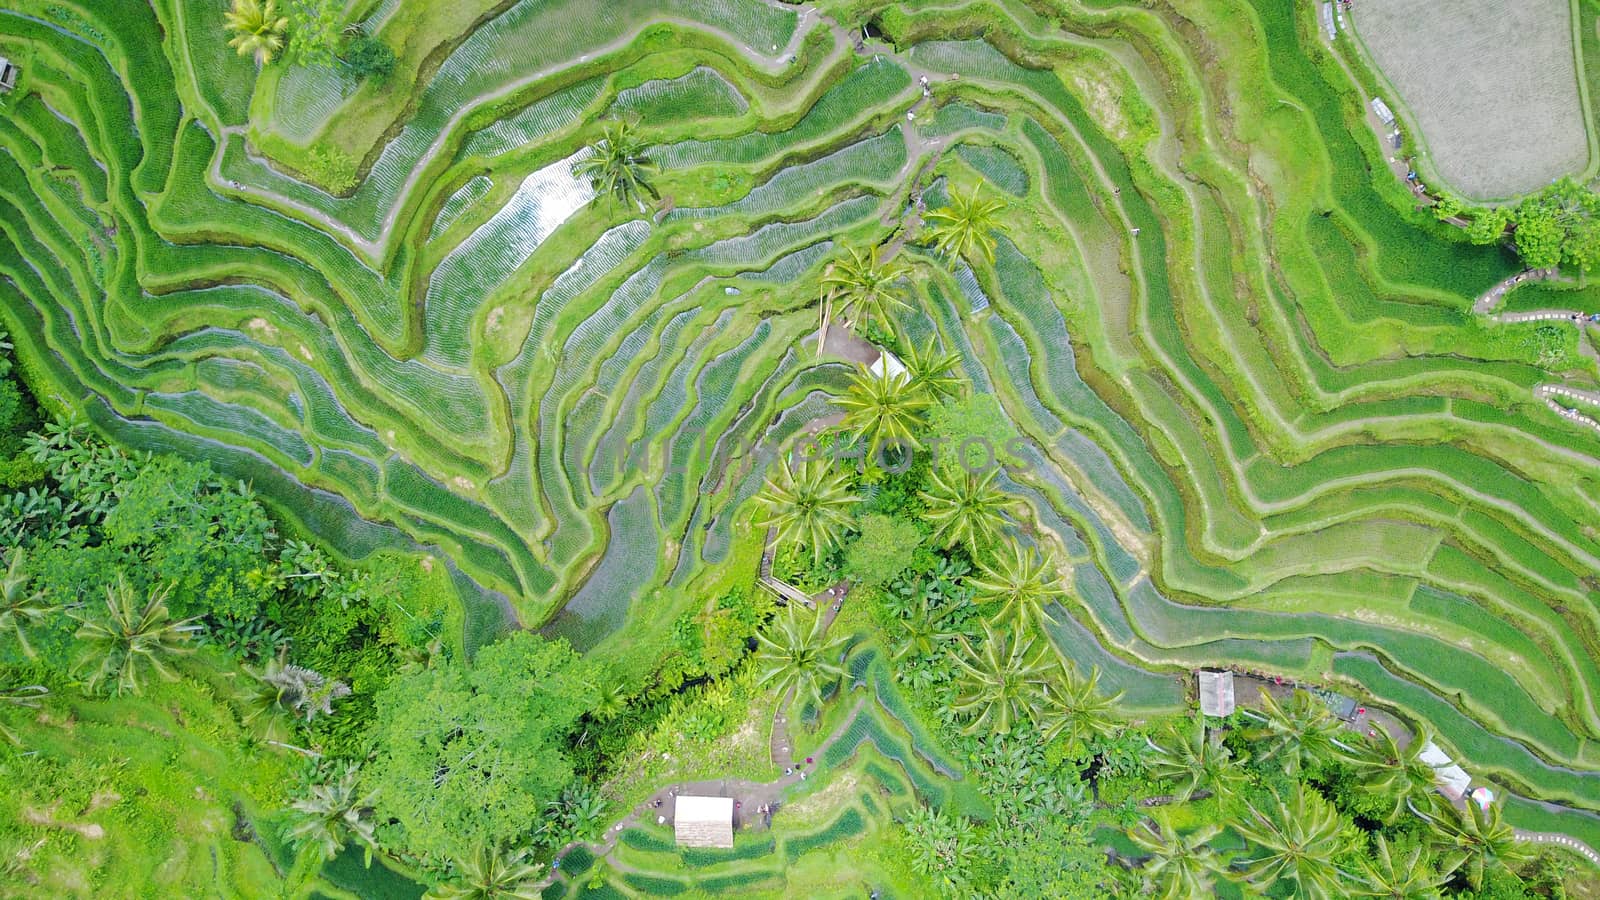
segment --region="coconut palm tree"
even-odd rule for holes
[[[1053,563],[1047,555],[1043,555],[1017,541],[1010,541],[1007,546],[980,564],[980,574],[968,581],[978,602],[998,604],[997,616],[1009,620],[1017,630],[1025,630],[1034,627],[1043,630],[1046,624],[1056,622],[1046,607],[1067,595],[1067,590],[1059,583]]]
[[[479,846],[469,858],[455,861],[456,879],[435,887],[424,895],[424,900],[535,900],[541,896],[537,883],[544,865],[528,861],[529,848],[503,851],[486,844]]]
[[[816,565],[840,543],[842,534],[852,523],[850,511],[860,498],[850,490],[850,477],[847,471],[822,460],[811,460],[794,467],[786,456],[780,460],[777,472],[765,482],[757,500],[767,512],[762,527],[776,528],[778,543],[794,542],[809,549]]]
[[[170,657],[191,651],[185,644],[198,627],[193,619],[173,621],[166,603],[172,587],[170,583],[154,590],[141,603],[123,573],[119,572],[115,583],[106,588],[105,614],[101,616],[75,612],[74,616],[81,624],[75,635],[85,646],[80,668],[91,670],[85,685],[92,691],[109,682],[113,693],[138,693],[141,688],[141,669],[148,667],[165,679],[176,677],[167,665]]]
[[[960,394],[962,383],[957,375],[961,362],[960,353],[946,352],[938,346],[938,336],[930,336],[920,349],[908,336],[902,334],[900,340],[902,346],[906,349],[902,360],[914,388],[923,392],[931,400],[948,397],[953,398]]]
[[[1321,795],[1297,782],[1288,803],[1276,797],[1266,812],[1252,806],[1245,820],[1237,825],[1238,832],[1258,847],[1252,857],[1234,862],[1242,865],[1245,878],[1260,887],[1291,881],[1296,889],[1295,896],[1312,900],[1325,900],[1345,894],[1344,888],[1352,880],[1338,868],[1334,860],[1345,849],[1346,841],[1338,814]]]
[[[1040,706],[1038,719],[1043,737],[1048,741],[1063,739],[1074,752],[1081,751],[1093,737],[1111,735],[1121,726],[1115,711],[1123,692],[1107,695],[1098,691],[1099,668],[1091,667],[1088,677],[1083,676],[1064,658],[1057,655],[1053,677],[1046,683],[1044,701]]]
[[[918,446],[914,433],[920,414],[930,405],[927,397],[907,375],[892,373],[886,365],[876,374],[863,365],[853,376],[844,394],[834,399],[835,403],[845,411],[840,425],[857,439],[865,442],[868,449],[876,451],[890,443],[910,448]]]
[[[1049,664],[1031,637],[996,630],[992,624],[986,624],[982,643],[976,648],[964,637],[959,638],[961,652],[954,654],[959,692],[953,707],[955,712],[972,718],[966,729],[968,734],[989,733],[1008,733],[1018,722],[1035,721],[1046,698],[1046,686],[1049,676]]]
[[[934,656],[948,649],[959,635],[951,620],[958,606],[940,602],[938,595],[929,590],[919,590],[915,599],[905,603],[896,621],[903,631],[903,639],[899,642],[891,656],[896,661]]]
[[[1401,900],[1439,900],[1442,888],[1462,861],[1459,855],[1436,857],[1424,843],[1414,846],[1409,854],[1403,854],[1395,849],[1383,835],[1379,835],[1370,855],[1361,860],[1362,882],[1353,888],[1355,896]]]
[[[1163,900],[1186,900],[1213,895],[1212,888],[1217,878],[1226,875],[1226,865],[1210,844],[1222,829],[1216,825],[1205,825],[1186,835],[1180,834],[1167,822],[1156,823],[1147,819],[1140,826],[1130,830],[1127,836],[1147,857],[1141,868],[1154,884],[1154,896]]]
[[[225,29],[235,34],[228,42],[241,56],[254,55],[256,64],[262,66],[271,61],[284,47],[288,18],[278,15],[276,0],[233,0],[231,9],[224,14]]]
[[[308,723],[318,715],[333,715],[332,702],[352,694],[349,685],[341,681],[328,679],[313,669],[286,663],[282,658],[268,660],[263,669],[249,672],[258,683],[243,698],[251,711],[244,720],[248,722],[265,716],[269,719],[268,730],[272,730],[271,721],[281,713],[302,714]]]
[[[1295,690],[1288,705],[1281,703],[1263,688],[1261,712],[1264,718],[1262,724],[1248,732],[1248,737],[1264,746],[1259,752],[1260,759],[1278,759],[1286,772],[1293,774],[1308,765],[1314,765],[1338,755],[1354,754],[1353,749],[1338,738],[1344,728],[1326,706],[1305,690]]]
[[[780,697],[792,690],[797,699],[810,701],[820,706],[828,689],[838,683],[845,675],[843,659],[850,635],[843,631],[831,637],[825,634],[824,616],[820,611],[806,616],[806,622],[791,606],[786,615],[776,618],[768,629],[757,634],[758,648],[756,655],[758,685],[775,687]]]
[[[842,257],[833,261],[822,277],[823,318],[819,340],[820,351],[835,305],[847,325],[865,324],[876,321],[890,326],[895,312],[910,307],[901,283],[910,273],[910,266],[899,260],[885,260],[881,258],[881,248],[875,247],[865,251],[851,246]]]
[[[1377,729],[1378,736],[1358,746],[1351,762],[1362,782],[1362,789],[1369,794],[1390,801],[1392,805],[1384,820],[1392,823],[1407,809],[1408,803],[1422,803],[1429,800],[1437,784],[1437,774],[1434,768],[1419,756],[1431,741],[1431,735],[1424,725],[1405,749],[1401,749],[1393,736],[1384,728]]]
[[[646,209],[645,196],[658,201],[660,196],[650,182],[650,177],[658,168],[648,156],[631,122],[613,121],[603,126],[601,139],[590,145],[590,153],[572,167],[574,176],[587,178],[598,197],[609,196],[634,207],[642,214]]]
[[[39,622],[53,609],[53,605],[47,602],[42,591],[27,591],[29,576],[24,570],[25,559],[23,550],[17,549],[12,555],[5,573],[0,579],[0,632],[10,631],[14,633],[24,654],[30,657],[34,656],[34,651],[27,638],[27,628]]]
[[[962,543],[973,557],[980,557],[984,550],[998,542],[1005,522],[1005,512],[1015,502],[995,484],[997,469],[991,469],[982,474],[942,467],[934,467],[929,480],[929,488],[919,494],[926,505],[926,520],[934,526],[933,540],[946,548]]]
[[[1224,797],[1233,795],[1243,786],[1247,777],[1230,750],[1208,730],[1203,716],[1196,715],[1188,722],[1170,722],[1158,741],[1146,739],[1153,754],[1147,760],[1149,774],[1155,779],[1174,782],[1173,796],[1180,801],[1187,801],[1203,789]]]
[[[9,683],[0,686],[0,705],[27,708],[38,708],[42,697],[50,692],[44,685],[26,685]],[[20,746],[21,742],[17,734],[0,721],[0,737],[4,737],[11,744]]]
[[[938,252],[948,258],[963,257],[974,263],[980,259],[989,264],[993,264],[996,241],[992,234],[999,226],[999,214],[1006,204],[996,199],[979,199],[980,184],[974,184],[968,195],[964,197],[953,192],[948,206],[928,212],[925,217],[927,235]]]
[[[1499,869],[1511,869],[1531,859],[1535,853],[1530,845],[1517,841],[1513,827],[1503,821],[1499,804],[1490,804],[1487,809],[1469,800],[1461,811],[1438,794],[1434,794],[1425,806],[1412,804],[1411,809],[1435,827],[1440,851],[1461,853],[1460,865],[1473,889],[1481,889],[1486,874]]]
[[[597,698],[590,712],[599,721],[609,721],[614,719],[625,711],[631,694],[627,680],[607,669],[597,685]]]
[[[285,838],[297,847],[309,846],[324,859],[333,859],[349,841],[353,840],[365,847],[368,853],[375,847],[374,824],[370,816],[374,794],[360,795],[357,790],[360,770],[352,764],[335,780],[311,785],[306,796],[291,803],[293,820],[284,832]]]
[[[286,663],[280,657],[268,660],[261,669],[245,669],[250,678],[238,691],[237,698],[246,711],[242,721],[248,725],[255,725],[267,740],[278,740],[286,735],[288,719],[294,714],[292,699],[287,693],[279,677]]]

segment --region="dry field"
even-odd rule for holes
[[[1414,122],[1435,172],[1459,193],[1475,200],[1501,199],[1532,191],[1560,176],[1581,172],[1589,162],[1589,147],[1575,61],[1569,6],[1566,0],[1499,0],[1441,3],[1434,0],[1357,0],[1349,16],[1365,49],[1399,96],[1384,98]]]

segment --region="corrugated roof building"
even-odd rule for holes
[[[733,847],[733,799],[729,797],[680,796],[675,797],[674,815],[673,820],[676,844],[680,846],[727,849]]]
[[[1224,717],[1231,714],[1235,708],[1235,696],[1233,672],[1224,670],[1199,670],[1197,674],[1200,708],[1202,713],[1207,716]]]

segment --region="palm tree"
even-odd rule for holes
[[[839,544],[842,534],[851,524],[850,510],[860,498],[850,491],[850,478],[848,472],[823,460],[812,460],[802,463],[796,470],[786,456],[780,460],[778,472],[766,481],[758,499],[767,514],[762,526],[777,529],[777,541],[797,543],[812,550],[813,561],[816,565]]]
[[[44,685],[7,684],[0,687],[0,705],[28,708],[38,708],[42,697],[50,692]],[[20,746],[21,742],[17,735],[0,721],[0,735],[14,745]]]
[[[1353,889],[1357,896],[1398,900],[1438,900],[1441,896],[1440,888],[1450,880],[1451,875],[1461,862],[1460,855],[1438,858],[1423,844],[1415,845],[1407,856],[1394,849],[1385,836],[1379,834],[1371,855],[1361,859],[1363,883]]]
[[[1171,722],[1158,741],[1146,739],[1153,755],[1147,761],[1149,775],[1158,780],[1176,782],[1173,795],[1178,801],[1187,801],[1203,789],[1224,797],[1234,795],[1247,779],[1231,751],[1208,731],[1203,715],[1197,715],[1188,723]]]
[[[811,616],[809,624],[803,623],[792,606],[786,615],[775,620],[773,627],[757,634],[758,648],[756,655],[759,685],[775,687],[780,697],[792,690],[797,699],[812,701],[820,706],[828,689],[839,682],[845,675],[843,656],[850,636],[846,631],[828,638],[825,633],[824,616],[820,611]]]
[[[841,426],[858,439],[865,441],[869,450],[877,450],[890,443],[906,447],[918,447],[914,434],[921,412],[929,406],[928,398],[906,375],[893,373],[886,365],[876,374],[866,367],[860,366],[843,395],[835,399],[835,403],[845,411]]]
[[[369,854],[375,845],[374,824],[369,815],[374,794],[358,795],[359,769],[352,765],[347,768],[337,780],[312,785],[306,797],[298,799],[290,805],[295,819],[285,830],[284,837],[297,847],[310,846],[326,860],[334,858],[351,838],[366,848]]]
[[[1046,624],[1056,621],[1047,610],[1048,606],[1068,593],[1059,582],[1051,559],[1016,541],[1010,541],[1009,552],[1002,550],[991,559],[980,564],[980,576],[968,581],[979,602],[999,604],[998,616],[1009,619],[1019,631],[1035,626],[1042,631]]]
[[[943,397],[953,398],[959,395],[962,383],[956,374],[961,362],[960,353],[946,352],[939,347],[937,335],[930,336],[924,346],[920,348],[906,335],[901,335],[901,345],[906,348],[902,361],[910,378],[912,387],[923,392],[932,400]]]
[[[87,668],[94,664],[86,685],[91,691],[110,681],[113,693],[138,692],[141,688],[141,669],[147,665],[163,678],[176,678],[167,665],[168,658],[191,651],[184,643],[199,627],[193,618],[173,622],[166,602],[172,587],[170,583],[152,591],[141,607],[124,574],[118,571],[116,583],[106,588],[106,612],[103,618],[74,613],[81,625],[75,634],[85,645],[80,667]]]
[[[1023,721],[1035,721],[1046,698],[1048,663],[1036,649],[1034,638],[999,632],[990,624],[986,624],[981,646],[975,649],[965,637],[958,639],[964,652],[954,655],[959,693],[953,706],[955,713],[972,717],[966,729],[967,733],[1009,733],[1014,725]]]
[[[980,185],[976,183],[966,197],[953,193],[948,206],[927,213],[927,233],[938,252],[947,257],[966,257],[971,263],[981,259],[986,263],[993,265],[996,241],[992,234],[999,226],[998,214],[1004,209],[1004,202],[997,200],[980,200],[978,196]]]
[[[242,56],[253,54],[257,65],[262,66],[271,61],[284,46],[288,19],[277,14],[276,0],[233,0],[232,7],[224,16],[225,29],[235,34],[227,43]]]
[[[848,325],[877,321],[890,324],[896,310],[910,307],[900,282],[910,275],[910,267],[901,260],[881,260],[881,248],[875,247],[865,251],[852,247],[847,249],[845,256],[833,261],[821,279],[823,291],[823,319],[819,337],[819,354],[835,302],[841,307],[840,314]]]
[[[247,710],[242,720],[246,725],[259,723],[261,733],[269,740],[275,740],[283,737],[287,728],[287,720],[293,711],[292,699],[287,693],[279,678],[285,662],[279,657],[268,660],[260,670],[245,668],[250,679],[238,692],[237,699]]]
[[[603,126],[602,139],[590,145],[590,154],[573,166],[573,174],[578,177],[587,177],[597,196],[611,196],[624,203],[632,205],[642,214],[645,210],[644,195],[659,201],[660,195],[650,183],[650,176],[658,167],[645,153],[645,147],[638,137],[631,122],[615,121]]]
[[[1092,667],[1086,679],[1062,657],[1058,656],[1055,677],[1046,684],[1045,699],[1038,714],[1043,736],[1048,742],[1064,737],[1067,746],[1075,752],[1086,746],[1093,737],[1111,735],[1121,726],[1114,710],[1123,692],[1107,695],[1098,691],[1099,667]]]
[[[924,589],[917,591],[917,599],[905,605],[903,613],[896,619],[906,635],[892,655],[895,661],[936,655],[946,649],[961,633],[953,629],[950,619],[958,607],[954,604],[944,604],[935,592]]]
[[[1197,897],[1212,896],[1212,888],[1217,877],[1226,875],[1226,865],[1210,844],[1222,830],[1219,825],[1205,825],[1186,835],[1180,835],[1165,820],[1159,824],[1147,819],[1142,826],[1129,831],[1128,836],[1134,845],[1148,856],[1141,868],[1155,883],[1154,896],[1163,900],[1186,900]]]
[[[535,900],[541,896],[536,884],[544,865],[527,861],[530,850],[526,848],[512,851],[501,851],[490,845],[485,844],[478,847],[470,858],[455,861],[456,881],[434,887],[424,895],[424,900]]]
[[[607,669],[597,687],[597,698],[591,710],[591,714],[600,721],[609,721],[614,719],[625,711],[631,694],[627,680]]]
[[[1246,839],[1259,846],[1259,852],[1251,859],[1241,860],[1247,880],[1263,887],[1287,881],[1296,885],[1295,896],[1312,900],[1329,900],[1349,879],[1333,862],[1346,846],[1339,815],[1321,795],[1297,782],[1289,803],[1275,797],[1272,805],[1266,813],[1251,805],[1247,818],[1236,827]]]
[[[1534,853],[1530,846],[1517,840],[1514,829],[1502,819],[1499,804],[1490,804],[1486,809],[1470,799],[1465,805],[1465,811],[1459,810],[1436,793],[1425,807],[1412,806],[1412,810],[1435,827],[1440,850],[1459,852],[1463,857],[1460,862],[1473,889],[1481,889],[1485,875],[1498,869],[1510,869],[1532,858]]]
[[[1423,803],[1429,800],[1437,784],[1437,774],[1433,766],[1420,758],[1420,754],[1431,742],[1431,735],[1424,725],[1403,751],[1387,729],[1379,728],[1377,737],[1359,747],[1351,762],[1362,781],[1362,789],[1369,794],[1391,801],[1392,805],[1384,820],[1392,823],[1405,811],[1409,803]]]
[[[1336,755],[1352,753],[1352,748],[1338,740],[1342,725],[1325,705],[1304,690],[1295,690],[1289,705],[1283,705],[1264,688],[1261,692],[1264,722],[1248,734],[1252,740],[1266,744],[1260,755],[1261,760],[1279,758],[1285,771],[1292,774]]]
[[[42,591],[27,592],[29,577],[24,570],[24,552],[20,548],[13,553],[4,576],[0,578],[0,632],[9,631],[14,633],[24,654],[30,657],[34,656],[34,651],[26,636],[26,626],[38,623],[54,607],[46,601]]]
[[[946,549],[962,543],[975,558],[999,540],[1001,529],[1005,522],[1004,512],[1014,501],[995,484],[997,469],[991,469],[981,475],[968,471],[951,471],[943,467],[934,467],[930,477],[929,488],[920,495],[927,507],[926,518],[934,527],[932,538]]]
[[[286,663],[282,658],[271,659],[260,671],[249,671],[258,683],[244,697],[251,711],[245,718],[246,723],[264,716],[269,718],[268,731],[273,731],[273,720],[283,713],[302,715],[308,723],[319,714],[333,716],[332,702],[352,694],[349,685],[341,681],[328,679],[313,669]]]

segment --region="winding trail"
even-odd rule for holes
[[[1522,271],[1498,283],[1478,297],[1473,306],[1473,312],[1501,323],[1558,322],[1570,323],[1579,330],[1579,351],[1588,358],[1600,364],[1600,353],[1589,339],[1589,327],[1596,322],[1588,315],[1576,310],[1552,309],[1495,313],[1508,292],[1521,284],[1542,281],[1566,282],[1556,267]],[[1600,421],[1574,407],[1581,405],[1594,406],[1600,414],[1600,393],[1553,383],[1540,383],[1533,388],[1533,397],[1543,402],[1552,412],[1568,421],[1600,433]]]

